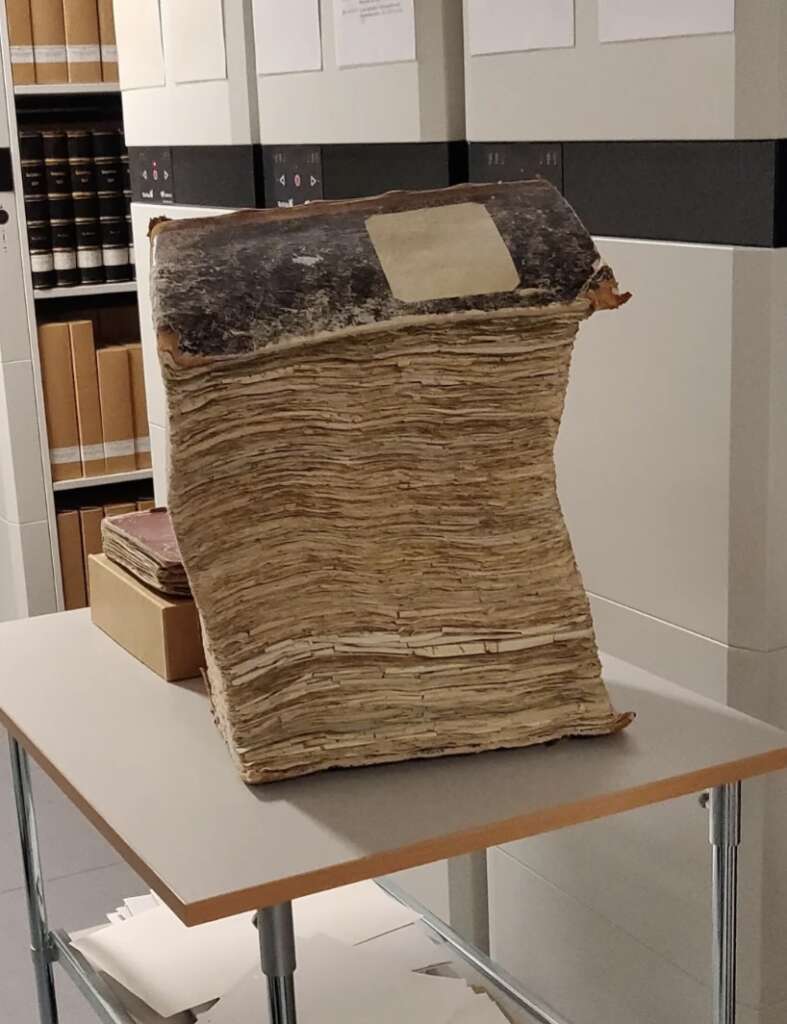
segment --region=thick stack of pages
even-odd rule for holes
[[[147,511],[125,514],[104,519],[101,525],[104,554],[141,582],[162,593],[173,596],[190,596],[191,592],[170,517],[166,509],[158,508]]]
[[[209,681],[215,714],[245,781],[271,781],[323,769],[522,746],[569,736],[615,733],[631,720],[612,708],[601,677],[590,610],[557,498],[553,450],[563,408],[574,338],[581,320],[624,301],[585,228],[557,190],[541,180],[410,193],[158,224],[152,229],[154,313],[168,401],[171,450],[169,506],[204,629]]]

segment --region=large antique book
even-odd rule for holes
[[[613,710],[602,680],[590,610],[557,497],[553,451],[563,408],[574,337],[583,318],[626,301],[574,211],[547,182],[468,186],[155,224],[152,229],[154,315],[168,402],[171,453],[169,508],[202,623],[214,715],[245,781],[261,783],[330,768],[512,747],[621,730],[632,718]]]

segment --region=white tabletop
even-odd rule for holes
[[[613,658],[605,661],[605,675],[617,709],[637,711],[637,722],[618,736],[564,741],[552,746],[333,772],[254,788],[243,785],[216,729],[201,685],[166,684],[92,625],[86,610],[0,624],[0,719],[42,767],[186,924],[194,924],[652,803],[787,767],[787,733],[701,698]]]

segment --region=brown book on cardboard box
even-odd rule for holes
[[[73,510],[56,513],[56,517],[65,610],[69,610],[87,607],[87,598],[85,568],[82,545],[79,511]]]
[[[72,366],[69,327],[67,323],[42,324],[38,330],[40,358],[52,477],[54,481],[79,478],[82,474],[75,392]]]
[[[88,600],[89,598],[89,582],[88,561],[90,554],[98,554],[102,552],[101,522],[104,517],[104,508],[96,506],[82,507],[79,511],[82,544],[83,564],[84,577],[87,582]]]
[[[69,328],[79,434],[80,451],[84,477],[103,475],[106,471],[96,357],[92,322],[87,320],[70,322]]]
[[[102,81],[101,57],[98,14],[96,0],[62,0],[63,4],[67,61],[68,67],[68,81],[72,83],[93,83]]]
[[[65,26],[62,0],[31,0],[31,10],[32,28],[36,74],[36,82],[42,84],[68,83],[68,69],[66,51]]]
[[[35,70],[30,0],[6,0],[6,6],[12,70],[12,77],[14,85],[35,84]]]
[[[141,343],[135,343],[127,346],[131,383],[136,465],[137,469],[150,468],[152,464],[151,455],[148,416],[147,409],[142,348]]]
[[[98,8],[103,82],[119,82],[119,71],[113,7],[113,0],[98,0]]]
[[[119,473],[136,469],[130,375],[128,357],[125,347],[107,347],[97,350],[97,362],[106,465],[107,473]]]

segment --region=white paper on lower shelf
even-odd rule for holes
[[[470,997],[476,997],[464,980],[435,977],[404,971],[365,946],[349,946],[320,934],[299,942],[296,993],[299,1024],[413,1024],[450,1024],[457,1014],[467,1009]],[[242,1021],[258,1020],[262,1024],[268,1021],[266,980],[257,967],[200,1019],[200,1024],[237,1024]]]
[[[355,944],[395,930],[420,919],[420,915],[391,897],[372,881],[364,881],[299,899],[294,902],[294,922],[296,934],[301,937],[323,934],[350,944]]]
[[[72,944],[97,969],[111,976],[165,1018],[216,998],[229,990],[259,962],[259,946],[251,914],[243,914],[191,928],[184,926],[167,907],[161,906],[79,939],[72,938]]]
[[[98,970],[107,973],[164,1017],[207,1003],[227,993],[237,981],[259,964],[258,936],[248,913],[188,929],[154,894],[126,899],[122,908],[111,916],[111,925],[71,936],[72,945]],[[381,890],[370,880],[294,901],[294,920],[300,957],[301,942],[321,933],[349,945],[389,934],[418,920],[420,916]],[[131,916],[121,921],[122,911]]]
[[[444,942],[436,938],[432,938],[425,925],[420,922],[415,922],[396,930],[366,941],[358,945],[359,949],[367,950],[387,958],[390,963],[403,971],[419,971],[451,962],[453,958],[451,951]]]

